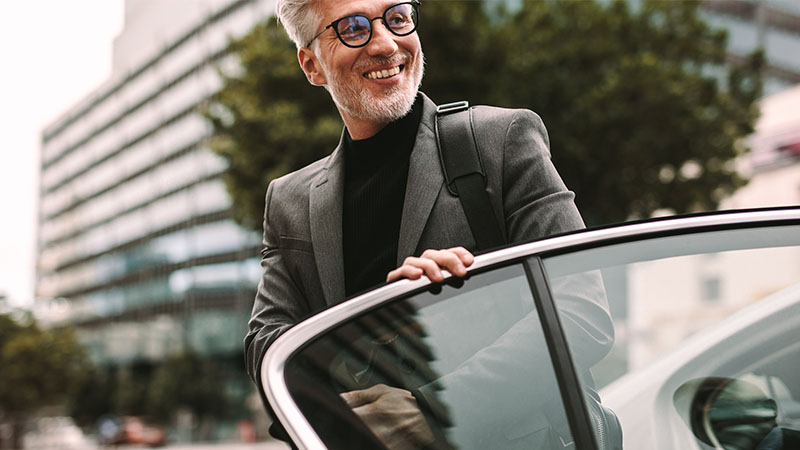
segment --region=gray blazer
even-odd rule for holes
[[[331,155],[270,183],[266,196],[262,258],[262,275],[245,341],[247,373],[258,383],[261,360],[267,348],[282,332],[303,319],[345,299],[342,235],[342,216],[344,161],[341,141]],[[473,109],[475,135],[488,178],[487,190],[497,217],[504,218],[506,241],[510,243],[523,242],[561,232],[582,228],[583,222],[573,202],[574,194],[566,188],[550,160],[548,136],[541,119],[531,111],[479,106]],[[440,249],[461,246],[474,251],[475,243],[458,198],[451,195],[446,187],[434,135],[435,104],[423,94],[423,113],[411,157],[398,244],[398,267],[407,256],[420,254],[427,249]]]

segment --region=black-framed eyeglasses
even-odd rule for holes
[[[312,42],[329,28],[333,28],[343,45],[352,48],[364,47],[371,39],[373,31],[372,22],[377,19],[381,19],[389,31],[398,36],[405,36],[414,32],[419,22],[419,2],[412,1],[395,4],[386,9],[382,16],[372,18],[359,14],[343,17],[332,22],[309,41],[306,47],[310,46]]]

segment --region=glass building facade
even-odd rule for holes
[[[179,2],[166,15],[190,14],[181,21],[162,17],[163,23],[179,24],[181,29],[170,28],[171,35],[142,49],[141,42],[151,37],[153,29],[135,23],[150,20],[143,9],[156,7],[141,0],[127,0],[126,5],[126,29],[115,44],[115,68],[110,80],[43,130],[42,141],[36,298],[51,302],[51,320],[76,326],[94,361],[116,365],[139,361],[154,361],[186,349],[208,355],[239,355],[260,271],[260,234],[240,227],[231,220],[229,197],[220,178],[227,164],[203,143],[212,130],[196,109],[222,85],[218,70],[231,63],[227,50],[229,40],[242,35],[273,11],[271,0],[214,0]],[[139,52],[126,58],[128,48]]]
[[[796,0],[705,0],[701,7],[702,15],[713,27],[726,29],[728,33],[728,60],[733,63],[739,62],[748,54],[759,48],[764,50],[767,63],[764,72],[764,95],[771,95],[789,88],[800,83],[800,3]]]

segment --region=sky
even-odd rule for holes
[[[111,76],[112,39],[122,30],[124,15],[124,0],[0,0],[0,121],[0,203],[3,213],[0,223],[0,295],[6,295],[11,305],[26,306],[33,300],[37,214],[38,171],[41,129]]]

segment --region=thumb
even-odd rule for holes
[[[380,396],[393,389],[383,384],[379,384],[366,389],[341,393],[340,397],[346,402],[349,407],[354,408],[376,401]]]
[[[370,402],[371,395],[369,395],[368,390],[354,390],[354,391],[339,393],[340,396],[350,408],[355,408],[363,405]]]

